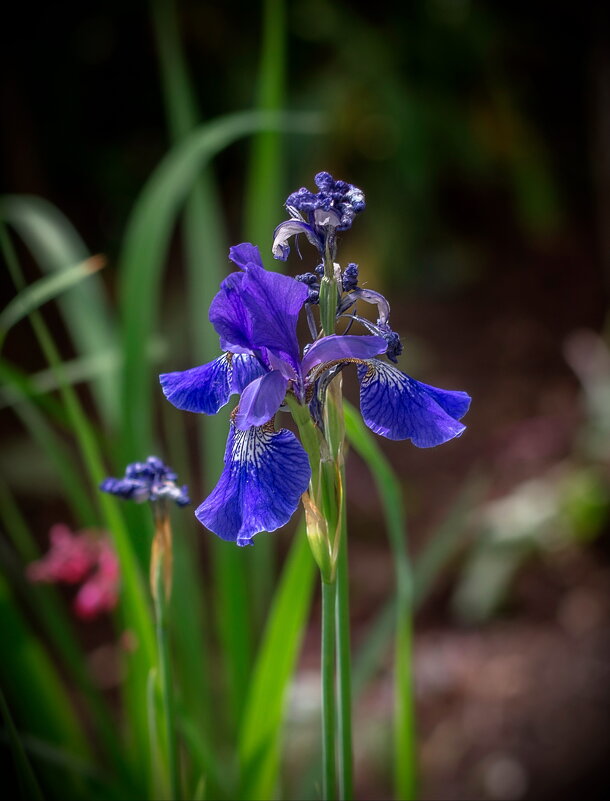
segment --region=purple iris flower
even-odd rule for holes
[[[307,490],[311,475],[308,456],[296,437],[288,429],[275,430],[273,421],[288,392],[292,392],[302,405],[309,403],[315,420],[314,405],[325,379],[347,364],[357,364],[363,417],[372,430],[392,439],[410,439],[420,447],[432,447],[461,434],[465,426],[457,421],[466,413],[470,400],[466,393],[444,391],[416,381],[377,357],[388,350],[388,338],[378,326],[370,335],[336,335],[319,337],[301,353],[296,332],[298,315],[310,297],[307,283],[264,269],[258,249],[247,242],[230,249],[230,259],[241,269],[225,278],[210,307],[209,317],[220,338],[220,344],[225,353],[212,362],[181,372],[166,373],[159,377],[166,398],[179,409],[213,415],[235,394],[241,394],[239,405],[233,413],[221,476],[214,490],[195,512],[201,523],[222,538],[246,546],[257,532],[274,530],[285,524],[296,510],[302,494]],[[378,302],[358,295],[345,305],[338,304],[338,315],[361,319],[349,311],[359,299]],[[357,270],[350,267],[347,284],[353,296]]]
[[[210,363],[184,371],[160,375],[160,381],[165,395],[172,404],[183,410],[213,414],[226,404],[233,393],[241,393],[239,405],[233,416],[225,454],[225,466],[217,486],[195,513],[200,522],[222,538],[246,546],[257,532],[275,530],[289,520],[308,486],[311,472],[307,455],[296,437],[286,429],[275,432],[272,421],[290,389],[303,405],[311,386],[310,375],[318,376],[323,364],[348,359],[366,359],[384,352],[387,346],[383,338],[374,336],[330,336],[319,339],[301,356],[296,329],[298,316],[308,296],[307,287],[292,278],[265,270],[257,247],[246,243],[230,249],[230,259],[243,271],[233,273],[224,280],[210,307],[209,318],[219,335],[224,354]]]

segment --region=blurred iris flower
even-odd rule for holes
[[[149,456],[145,462],[135,462],[128,465],[123,478],[109,477],[103,480],[100,485],[101,490],[117,496],[125,500],[132,500],[138,503],[149,501],[153,503],[165,500],[172,500],[179,506],[184,506],[190,503],[187,486],[180,487],[176,484],[177,476],[159,457]]]
[[[357,288],[357,266],[352,264],[342,274],[336,315],[363,324],[370,334],[321,336],[311,314],[311,305],[317,302],[319,272],[293,278],[265,270],[257,246],[246,243],[231,248],[229,257],[240,270],[227,276],[209,308],[209,319],[219,335],[224,354],[210,363],[184,371],[159,376],[165,396],[178,409],[214,415],[235,393],[242,396],[232,416],[222,472],[216,487],[195,513],[200,522],[223,539],[247,546],[258,532],[275,530],[289,521],[309,483],[311,471],[307,454],[292,431],[274,429],[274,418],[289,392],[310,411],[316,425],[322,425],[321,405],[328,382],[348,364],[356,364],[360,386],[360,402],[364,421],[375,432],[392,439],[410,439],[418,447],[432,447],[460,435],[465,427],[458,421],[468,410],[470,399],[466,393],[445,391],[416,381],[376,356],[386,353],[394,362],[401,349],[399,337],[389,328],[389,303],[378,293]],[[280,258],[286,258],[289,238],[302,232],[321,251],[334,251],[335,231],[349,227],[356,213],[365,207],[361,191],[324,173],[315,177],[320,192],[315,195],[301,189],[286,201],[293,218],[276,229],[273,250]],[[297,338],[297,318],[306,306],[313,342],[301,353]],[[379,317],[376,325],[355,313],[359,300],[378,305]],[[307,205],[308,221],[294,217],[303,208]]]

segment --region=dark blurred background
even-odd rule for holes
[[[423,799],[607,797],[608,700],[610,415],[610,358],[603,342],[610,271],[610,54],[604,5],[423,0],[401,5],[316,1],[288,3],[287,108],[323,111],[330,123],[328,136],[288,138],[286,184],[278,189],[278,223],[284,196],[323,168],[363,188],[369,205],[340,250],[342,262],[356,260],[367,283],[390,297],[394,326],[405,338],[402,369],[435,385],[468,391],[474,398],[464,437],[430,453],[390,441],[383,446],[404,483],[413,552],[421,552],[450,514],[458,514],[447,566],[419,615],[416,652]],[[103,276],[112,289],[118,244],[135,197],[169,145],[148,3],[96,2],[15,5],[11,25],[3,24],[0,72],[4,190],[43,196],[65,212],[92,250],[110,259]],[[209,3],[182,0],[178,5],[182,36],[203,120],[253,106],[261,33],[259,3]],[[364,468],[354,456],[349,465],[354,640],[386,596],[391,556],[379,529],[380,510]],[[361,797],[383,797],[390,678],[388,672],[366,693],[357,753]],[[230,242],[240,242],[247,145],[242,142],[222,154],[213,167],[225,207]],[[43,366],[24,329],[24,338],[8,342],[8,355],[32,371]],[[317,632],[312,630],[303,659],[303,676],[316,664]],[[47,528],[56,518],[43,508],[33,512]],[[171,329],[172,300],[162,327]],[[467,515],[459,507],[464,494],[470,501]],[[168,287],[177,303],[179,286]]]

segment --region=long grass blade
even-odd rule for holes
[[[273,231],[278,222],[278,215],[281,211],[284,170],[283,133],[277,130],[263,130],[253,135],[249,162],[245,209],[245,228],[247,240],[260,245],[263,249],[263,243],[270,243]],[[257,85],[256,108],[260,111],[278,112],[285,107],[286,81],[286,10],[284,0],[262,0],[262,38]]]
[[[250,686],[239,739],[239,752],[242,769],[240,797],[244,799],[268,799],[274,797],[278,781],[282,725],[287,692],[294,670],[310,608],[316,570],[304,529],[301,527],[292,546],[275,593],[263,639],[259,649]]]
[[[185,294],[188,311],[189,347],[191,364],[211,361],[217,354],[217,339],[202,309],[207,309],[222,277],[222,265],[227,253],[219,200],[209,164],[195,176],[186,202],[182,221],[187,283]],[[200,121],[194,92],[181,42],[175,3],[170,0],[153,0],[151,4],[157,45],[164,102],[171,137],[174,144],[179,143],[195,129]],[[208,739],[210,732],[210,670],[203,638],[200,633],[195,637],[177,641],[177,661],[185,679],[189,676],[197,680],[188,682],[189,704],[202,731]],[[236,713],[243,705],[245,681],[240,680],[241,665],[238,651],[245,651],[248,662],[248,614],[243,609],[226,621],[234,649],[223,649],[230,680],[227,687],[230,697],[228,705]],[[230,560],[231,570],[216,570],[215,587],[222,583],[221,594],[224,598],[244,583],[243,560],[227,549],[222,554],[217,546],[214,551],[216,563],[219,559]],[[223,452],[222,428],[217,421],[206,420],[201,424],[199,441],[206,465],[221,464]],[[198,618],[202,618],[204,602],[199,582],[192,580],[188,587],[182,583],[174,600],[175,605],[194,607]],[[188,541],[190,555],[184,554],[184,568],[197,561],[199,543],[191,537]],[[180,428],[180,436],[184,438],[184,417],[171,409],[166,413],[173,416],[173,428]],[[217,608],[226,616],[231,604],[221,603]],[[211,475],[206,470],[206,483],[210,485]],[[192,676],[195,665],[199,673],[198,677]]]
[[[261,129],[276,128],[303,133],[314,133],[320,130],[320,117],[310,114],[278,115],[253,112],[244,112],[227,116],[201,126],[170,151],[152,175],[134,207],[125,236],[120,262],[120,298],[125,360],[122,385],[123,411],[121,442],[124,461],[141,457],[152,440],[152,405],[153,391],[150,365],[143,350],[153,331],[157,314],[162,272],[170,236],[177,214],[191,189],[195,178],[216,154],[241,137]]]
[[[0,622],[5,642],[10,643],[10,648],[5,648],[0,665],[0,675],[3,687],[11,702],[14,716],[20,728],[43,739],[67,746],[77,754],[86,756],[89,751],[86,738],[75,716],[71,702],[47,655],[25,621],[13,599],[5,579],[0,576]]]
[[[104,261],[99,258],[92,257],[84,262],[68,268],[59,273],[44,277],[29,285],[7,304],[0,314],[0,336],[6,336],[11,327],[24,318],[32,311],[57,297],[86,278],[92,275],[104,266]]]
[[[0,360],[1,369],[11,378],[0,389],[0,410],[18,404],[23,397],[35,399],[37,404],[43,406],[58,421],[65,422],[65,414],[62,418],[61,407],[50,398],[44,396],[60,388],[56,373],[51,369],[43,369],[28,376],[6,360]],[[63,361],[62,366],[63,378],[67,384],[72,385],[89,382],[102,376],[107,376],[107,380],[112,381],[112,374],[116,372],[122,362],[122,357],[117,348],[100,352],[94,356],[76,358]],[[161,361],[167,352],[166,343],[159,338],[154,338],[148,350],[148,356],[153,364]],[[12,382],[17,383],[20,391],[14,391],[11,386]]]
[[[0,517],[5,531],[12,542],[16,553],[20,558],[18,568],[20,581],[13,581],[13,586],[23,590],[23,596],[44,633],[61,660],[74,684],[83,694],[93,726],[118,771],[122,772],[125,766],[119,742],[107,708],[100,694],[94,686],[74,631],[54,587],[50,586],[26,585],[22,567],[40,557],[40,551],[18,507],[7,486],[0,479]]]
[[[313,133],[321,130],[319,116],[308,114],[287,115],[253,112],[245,112],[228,116],[200,126],[174,147],[161,163],[142,192],[129,222],[120,263],[120,293],[123,327],[123,345],[125,357],[122,391],[124,413],[120,441],[124,462],[140,458],[152,442],[152,417],[153,399],[161,394],[155,393],[150,365],[142,350],[153,331],[158,308],[162,271],[170,236],[178,214],[192,189],[196,178],[216,154],[238,139],[259,130],[274,128],[302,133]],[[244,623],[244,604],[232,614],[244,586],[238,572],[240,555],[219,541],[213,546],[221,596],[217,604],[229,625],[222,625],[220,629],[226,639],[225,646],[232,654],[229,680],[233,695],[233,719],[237,718],[243,705],[244,679],[250,666],[247,646],[249,629]],[[218,286],[218,279],[208,271],[204,282],[192,259],[190,295],[196,305],[191,316],[197,321],[196,333],[201,332],[201,356],[204,361],[218,354],[201,310],[206,309]],[[226,429],[221,418],[202,421],[206,443],[206,470],[208,478],[216,475],[222,456]],[[212,209],[198,209],[197,214],[209,220]],[[192,222],[201,226],[201,218]]]
[[[413,566],[413,601],[416,612],[427,599],[438,577],[454,557],[464,542],[464,534],[471,509],[475,508],[485,489],[485,482],[476,473],[466,479],[464,486],[445,517],[430,536],[422,551],[415,560]],[[355,694],[360,694],[379,668],[394,633],[395,603],[392,598],[383,606],[370,626],[367,635],[361,644],[354,660],[353,682]]]
[[[146,711],[144,700],[146,677],[151,664],[155,664],[154,636],[141,574],[137,564],[131,539],[123,518],[120,514],[114,498],[104,493],[98,493],[99,508],[108,531],[112,534],[121,566],[125,623],[135,636],[138,646],[128,657],[129,672],[126,687],[126,700],[130,709],[130,717],[136,732],[136,754],[134,754],[145,774],[148,763],[148,741]],[[101,451],[93,427],[72,387],[63,378],[61,359],[53,338],[39,313],[34,310],[29,316],[40,347],[51,368],[56,372],[62,401],[79,449],[89,480],[94,487],[98,487],[106,473],[103,463]],[[23,286],[23,279],[17,258],[4,226],[0,225],[0,244],[18,289]]]
[[[0,198],[0,219],[17,231],[42,270],[52,273],[59,273],[88,261],[90,255],[83,241],[67,218],[54,206],[42,198],[31,196],[8,195]],[[81,356],[92,356],[117,344],[116,325],[103,281],[99,275],[91,275],[87,281],[73,286],[57,299],[76,351]],[[113,424],[118,419],[119,407],[115,381],[98,379],[92,385],[99,414],[106,423]]]
[[[383,505],[388,536],[392,547],[396,574],[396,622],[394,652],[394,680],[395,702],[394,727],[394,791],[396,799],[414,799],[416,791],[416,754],[415,721],[413,694],[412,654],[413,581],[411,564],[405,542],[406,522],[400,485],[390,465],[354,408],[346,402],[345,407],[346,434],[349,442],[365,461],[373,477]]]
[[[264,258],[270,250],[272,234],[281,214],[283,197],[284,161],[283,132],[266,130],[253,135],[249,154],[244,219],[245,240],[259,245]],[[256,92],[256,108],[260,111],[279,112],[285,105],[286,65],[286,10],[284,0],[262,0],[261,26],[262,31]],[[253,550],[249,575],[251,590],[253,619],[257,630],[262,629],[269,603],[273,584],[275,541],[271,538],[264,538]],[[273,261],[275,268],[281,270],[282,262]]]

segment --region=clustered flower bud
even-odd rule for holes
[[[190,503],[188,489],[185,485],[180,487],[176,484],[177,474],[164,464],[162,460],[155,456],[149,456],[145,462],[135,462],[127,466],[124,478],[107,477],[100,485],[101,490],[113,494],[126,500],[132,500],[139,503],[147,501],[155,502],[165,499],[173,500],[178,506],[185,506]]]
[[[348,230],[352,225],[356,215],[362,212],[366,206],[364,193],[358,188],[353,185],[341,180],[335,180],[329,172],[320,172],[315,176],[314,181],[319,190],[316,194],[303,187],[289,195],[286,201],[286,207],[307,214],[320,209],[324,211],[334,211],[338,216],[337,230],[342,231]]]

